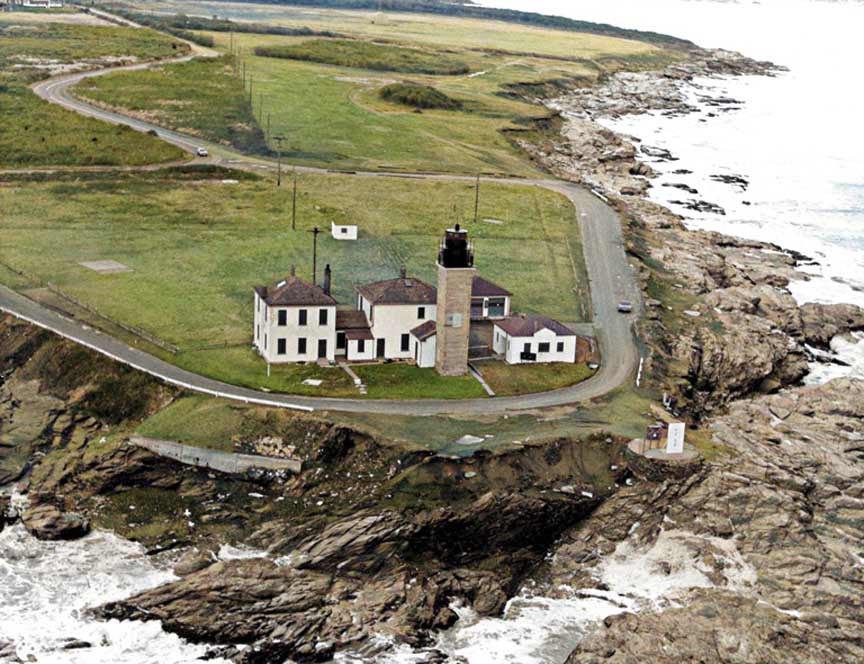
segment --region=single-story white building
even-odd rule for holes
[[[501,355],[508,364],[562,362],[574,363],[576,359],[577,343],[577,334],[557,321],[541,316],[512,316],[494,323],[493,332],[493,349],[496,354]]]
[[[253,337],[255,347],[268,363],[279,363],[323,360],[334,361],[336,352],[336,302],[323,288],[306,282],[296,276],[292,267],[292,274],[271,288],[264,286],[254,288],[254,324]]]
[[[510,315],[510,302],[512,293],[479,276],[474,276],[472,283],[471,304],[471,320],[492,320],[503,319]]]
[[[375,359],[411,359],[415,356],[411,340],[411,330],[423,322],[436,320],[436,310],[437,292],[434,287],[418,279],[407,276],[404,267],[398,278],[366,284],[357,288],[357,308],[367,316],[375,343]]]
[[[348,361],[369,361],[375,359],[375,343],[366,314],[359,310],[336,310],[336,354],[345,356]]]
[[[355,225],[338,225],[334,222],[331,222],[331,234],[333,238],[337,240],[357,240],[358,236],[358,227]]]
[[[413,346],[413,356],[417,366],[423,368],[434,368],[436,364],[436,356],[437,324],[435,320],[429,320],[413,328],[411,331]]]
[[[65,5],[63,0],[11,0],[11,6],[17,6],[29,8],[35,8],[48,9],[61,8]]]

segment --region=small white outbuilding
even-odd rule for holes
[[[331,234],[334,240],[357,240],[358,236],[358,227],[355,225],[339,225],[334,222],[331,222]]]
[[[513,316],[495,322],[493,329],[493,350],[504,358],[508,364],[562,362],[572,363],[576,361],[577,343],[577,334],[559,322],[542,316]]]

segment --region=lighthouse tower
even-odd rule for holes
[[[472,285],[475,274],[473,247],[469,242],[467,231],[456,224],[454,228],[447,230],[440,246],[438,257],[436,368],[439,374],[446,376],[465,375],[467,371],[470,331],[470,312]]]

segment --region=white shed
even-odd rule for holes
[[[495,322],[493,330],[493,349],[495,353],[501,355],[508,364],[563,362],[572,363],[576,361],[577,343],[577,334],[557,321],[541,316],[514,316]]]
[[[355,225],[339,225],[334,222],[331,222],[331,234],[334,239],[339,240],[357,240],[358,236],[358,227]]]
[[[416,365],[421,368],[434,368],[436,364],[437,321],[429,320],[411,330],[411,335],[413,338],[413,352]]]

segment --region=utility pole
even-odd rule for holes
[[[277,152],[278,157],[277,166],[277,187],[281,187],[281,168],[282,146],[282,141],[284,140],[284,136],[279,135],[272,138],[277,142],[278,149]]]
[[[271,127],[270,129],[271,125],[270,118],[271,120],[271,115],[268,111],[266,118],[266,141],[268,142],[270,141]]]
[[[296,167],[292,167],[293,182],[292,201],[292,230],[296,230],[296,211],[297,189],[297,178]]]
[[[259,92],[259,114],[263,119],[263,92]]]
[[[248,100],[251,108],[253,104],[253,86],[254,78],[252,74],[250,72],[249,85],[249,98]]]
[[[322,231],[316,226],[310,231],[313,235],[313,285],[317,283],[317,237]]]
[[[479,209],[480,191],[480,174],[478,173],[476,178],[475,193],[474,223],[476,224],[478,220]]]

